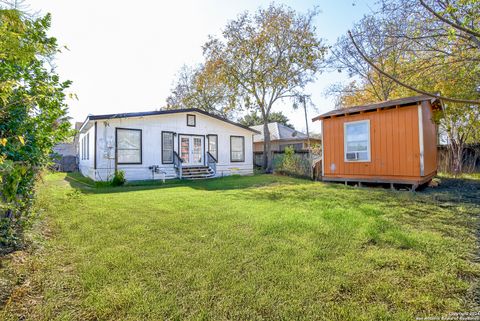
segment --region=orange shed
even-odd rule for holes
[[[428,96],[415,96],[367,105],[334,110],[313,118],[313,121],[322,121],[322,149],[323,153],[322,172],[322,180],[328,181],[384,183],[412,185],[414,189],[420,185],[430,181],[437,171],[437,140],[436,125],[433,119],[433,111],[441,108],[439,101]]]

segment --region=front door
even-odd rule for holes
[[[180,135],[179,134],[180,152],[180,157],[183,161],[183,166],[188,166],[203,165],[204,159],[203,160],[204,154],[204,136]]]

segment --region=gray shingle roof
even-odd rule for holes
[[[290,140],[307,139],[307,135],[303,133],[279,123],[275,122],[267,124],[269,129],[271,141],[282,140]],[[260,132],[260,134],[254,135],[254,142],[264,142],[263,129],[263,125],[257,125],[255,126],[251,126],[250,128]]]

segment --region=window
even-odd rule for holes
[[[174,133],[172,132],[162,132],[162,164],[171,164],[173,163],[174,151]]]
[[[116,139],[117,161],[118,164],[142,164],[142,131],[139,129],[132,129],[116,128]]]
[[[230,136],[230,156],[231,162],[244,162],[245,160],[245,138],[242,136]]]
[[[364,121],[349,122],[344,124],[344,131],[345,137],[344,136],[345,162],[355,162],[359,161],[370,162],[370,123],[369,119]]]
[[[187,126],[194,127],[196,126],[196,115],[188,114],[187,115]]]
[[[81,147],[80,156],[82,160],[88,160],[89,158],[89,134],[83,136],[80,143],[81,143]]]
[[[216,135],[207,135],[208,141],[208,151],[218,162],[218,147],[217,149],[218,143],[218,136]]]
[[[86,159],[89,160],[89,132],[86,137]]]

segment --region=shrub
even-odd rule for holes
[[[35,195],[35,185],[41,172],[50,162],[50,156],[53,146],[71,135],[70,124],[68,119],[65,89],[69,88],[70,82],[62,82],[57,74],[47,65],[58,51],[58,46],[55,39],[47,36],[51,20],[50,14],[43,17],[30,17],[17,10],[9,10],[4,4],[0,4],[0,50],[2,57],[0,67],[0,248],[12,250],[22,245],[22,231],[32,213],[32,206]]]
[[[275,173],[292,176],[303,177],[310,177],[311,174],[309,162],[307,158],[297,154],[295,154],[294,148],[289,146],[285,148],[285,153],[281,156],[276,158],[274,162],[274,169]]]
[[[114,177],[112,178],[111,185],[114,186],[120,186],[124,185],[126,181],[125,176],[125,172],[121,170],[117,170],[119,171],[115,171]]]

